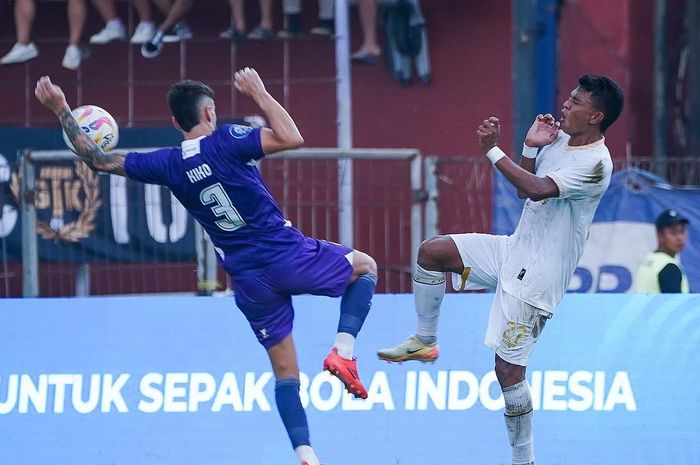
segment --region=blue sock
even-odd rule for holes
[[[308,425],[305,413],[300,400],[299,389],[300,391],[300,381],[296,378],[284,378],[276,380],[275,391],[275,398],[278,410],[291,442],[294,449],[301,445],[310,445]]]
[[[342,298],[338,332],[344,332],[356,337],[360,330],[365,320],[371,306],[371,300],[373,296],[377,281],[377,276],[372,273],[367,273],[358,277],[358,279],[347,288]]]

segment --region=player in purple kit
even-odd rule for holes
[[[104,152],[81,130],[72,114],[61,89],[44,76],[37,83],[35,94],[39,101],[56,114],[76,153],[91,169],[125,176],[138,181],[167,186],[210,236],[221,265],[233,279],[236,303],[248,320],[259,341],[268,352],[276,379],[275,396],[279,412],[293,446],[303,465],[319,465],[319,461],[310,445],[307,421],[299,396],[299,369],[292,334],[293,309],[291,295],[305,294],[342,296],[340,318],[335,343],[322,366],[342,381],[349,392],[360,398],[367,398],[367,393],[358,376],[353,351],[355,339],[368,313],[377,280],[377,265],[369,255],[334,243],[306,237],[285,220],[264,183],[255,162],[267,154],[302,146],[303,140],[293,120],[282,106],[267,92],[256,70],[246,68],[234,74],[234,83],[237,90],[253,99],[268,119],[271,128],[254,129],[234,124],[218,127],[212,90],[201,82],[183,81],[173,85],[167,95],[173,123],[184,135],[181,147],[163,149],[148,153]]]

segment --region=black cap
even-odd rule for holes
[[[665,228],[678,224],[688,224],[689,220],[684,217],[678,212],[676,210],[670,209],[662,212],[657,218],[655,222],[657,232]]]

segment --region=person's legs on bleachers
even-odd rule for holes
[[[7,64],[22,63],[38,56],[38,50],[35,44],[31,40],[31,31],[36,9],[34,0],[15,0],[14,6],[14,10],[16,33],[16,42],[9,52],[0,59],[0,64]]]
[[[311,35],[329,37],[334,34],[334,0],[318,0],[319,16],[319,21],[318,25],[310,30]]]
[[[230,14],[230,26],[219,34],[219,38],[234,41],[244,40],[245,36],[246,24],[245,19],[244,0],[229,0]]]
[[[67,5],[68,16],[69,36],[68,44],[62,62],[62,67],[72,70],[76,70],[79,66],[82,60],[87,57],[86,52],[81,49],[80,43],[86,18],[87,6],[85,0],[68,0]]]
[[[126,31],[123,23],[117,15],[115,3],[115,0],[91,0],[99,15],[105,23],[105,26],[102,30],[90,37],[89,44],[105,44],[117,40],[125,40],[126,36]]]
[[[170,43],[190,39],[192,35],[191,31],[187,25],[182,21],[191,8],[195,0],[175,0],[164,21],[158,26],[158,30],[153,37],[142,45],[141,50],[142,55],[146,58],[153,58],[160,54],[164,43]]]
[[[285,24],[283,29],[278,33],[278,37],[284,39],[296,38],[302,34],[301,7],[301,0],[283,0],[283,11],[285,18]]]
[[[266,40],[273,37],[273,25],[272,14],[273,0],[259,0],[260,11],[261,19],[259,25],[254,28],[247,36],[248,39],[257,40]]]
[[[130,40],[130,43],[135,44],[143,44],[154,36],[156,32],[156,25],[152,18],[152,12],[150,0],[129,0],[135,10],[139,18],[139,21]]]
[[[352,61],[357,63],[370,64],[376,63],[381,54],[381,50],[377,38],[377,0],[359,0],[359,14],[363,38],[362,46],[352,55]]]
[[[164,43],[178,42],[182,40],[187,40],[192,38],[192,32],[188,25],[183,21],[193,4],[195,0],[175,0],[163,23],[159,25],[158,29],[165,32],[163,39]]]

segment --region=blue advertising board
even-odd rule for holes
[[[181,465],[298,464],[276,411],[273,378],[266,355],[230,297],[124,297],[116,298],[2,300],[0,310],[0,465],[164,464]],[[687,465],[700,463],[700,367],[697,354],[700,349],[700,295],[648,296],[624,294],[568,294],[546,327],[527,370],[535,408],[535,446],[538,463],[569,465]],[[295,298],[296,320],[294,332],[302,373],[302,397],[309,419],[312,442],[322,461],[329,465],[457,465],[510,464],[510,450],[502,416],[503,403],[493,371],[493,354],[483,343],[491,294],[446,295],[440,322],[441,358],[434,364],[386,364],[376,359],[375,350],[400,342],[414,330],[415,320],[412,295],[378,295],[356,346],[360,375],[371,395],[363,402],[344,394],[338,381],[321,371],[321,364],[335,337],[339,300],[306,296]]]

